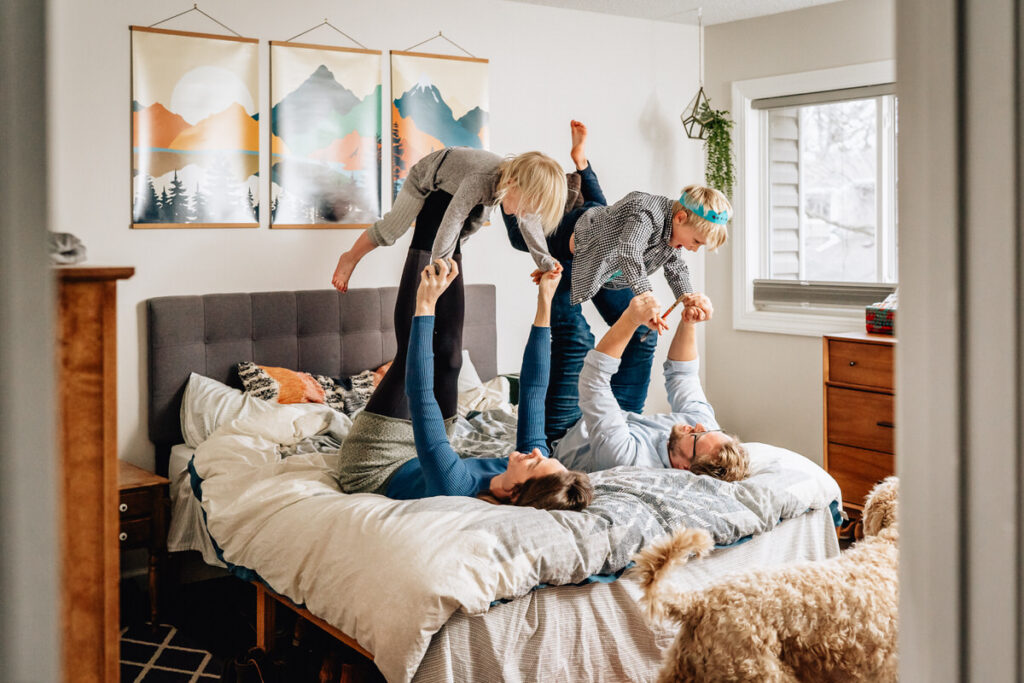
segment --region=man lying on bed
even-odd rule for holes
[[[446,420],[435,396],[434,333],[444,334],[443,326],[456,323],[434,315],[438,300],[460,274],[454,259],[443,259],[426,266],[421,273],[407,356],[405,387],[412,421],[396,420],[386,423],[386,429],[372,436],[356,430],[341,447],[338,475],[343,492],[376,492],[397,499],[414,499],[440,495],[493,497],[502,503],[548,509],[583,510],[590,502],[594,493],[587,473],[569,470],[557,460],[548,458],[544,424],[544,402],[549,378],[551,301],[561,276],[552,270],[540,275],[536,316],[525,351],[521,373],[517,450],[505,458],[462,458],[452,449],[446,431]],[[377,391],[388,390],[382,382]]]
[[[571,468],[591,472],[623,465],[653,468],[678,468],[730,481],[742,479],[748,475],[748,455],[737,437],[724,433],[720,428],[700,384],[695,324],[710,317],[711,302],[701,294],[691,294],[686,297],[680,323],[669,348],[664,373],[671,413],[643,415],[620,410],[611,389],[610,380],[617,370],[624,350],[638,327],[650,319],[657,304],[652,297],[644,295],[633,298],[628,308],[587,356],[579,380],[579,401],[583,417],[554,447],[553,456]]]

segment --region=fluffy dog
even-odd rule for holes
[[[662,683],[673,681],[787,682],[800,681],[898,681],[897,660],[898,480],[892,476],[876,486],[869,495],[864,512],[865,538],[831,560],[798,563],[733,575],[700,591],[680,592],[658,597],[659,584],[673,566],[685,562],[691,554],[703,555],[714,545],[704,530],[684,529],[636,554],[633,574],[644,588],[643,601],[653,618],[669,618],[681,626],[658,679]]]

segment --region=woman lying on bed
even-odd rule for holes
[[[500,502],[546,509],[583,510],[594,496],[588,474],[567,470],[559,461],[548,458],[544,427],[544,400],[547,388],[551,347],[549,307],[561,274],[551,271],[540,276],[537,311],[524,355],[520,383],[520,401],[516,451],[506,458],[460,458],[450,445],[445,420],[435,395],[436,378],[433,348],[434,336],[445,337],[444,327],[454,323],[445,316],[434,317],[437,303],[447,288],[461,276],[455,259],[447,259],[428,264],[421,272],[406,361],[405,386],[412,421],[392,420],[377,423],[380,430],[376,436],[354,426],[342,448],[338,475],[343,492],[377,492],[396,499],[414,499],[439,495],[468,496],[491,496]],[[388,390],[383,383],[376,391]]]

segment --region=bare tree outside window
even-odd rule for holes
[[[895,225],[887,225],[889,212],[883,210],[883,193],[895,193],[894,155],[885,155],[881,135],[893,135],[894,126],[886,126],[886,97],[895,111],[894,98],[887,96],[769,110],[771,178],[771,278],[837,282],[880,282],[890,279],[879,251],[883,240],[895,241]],[[883,187],[891,177],[892,188]],[[883,170],[883,164],[894,166]]]

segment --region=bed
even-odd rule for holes
[[[157,468],[171,477],[174,504],[169,549],[199,549],[209,563],[225,565],[258,586],[258,624],[265,635],[277,602],[292,607],[373,660],[389,681],[536,680],[611,681],[652,679],[673,636],[669,627],[649,624],[637,604],[636,584],[619,577],[624,561],[610,562],[606,529],[581,528],[571,514],[493,507],[472,499],[399,502],[368,494],[348,496],[332,488],[330,454],[303,453],[283,459],[274,456],[302,433],[344,432],[344,423],[319,408],[276,410],[271,418],[217,427],[206,441],[183,446],[182,401],[193,374],[236,388],[235,364],[245,360],[337,377],[377,366],[390,359],[395,347],[391,315],[397,288],[356,289],[342,295],[332,290],[165,297],[148,300],[149,434],[157,450]],[[840,490],[825,473],[801,456],[763,444],[750,444],[755,469],[769,476],[784,472],[793,479],[777,502],[788,511],[769,506],[764,533],[745,534],[744,509],[723,516],[727,546],[683,567],[673,578],[682,587],[697,588],[728,572],[796,560],[828,558],[839,553],[834,527]],[[495,291],[492,285],[469,285],[464,345],[482,381],[497,376]],[[523,518],[536,537],[567,538],[541,553],[514,553],[492,541],[494,528]],[[666,512],[655,505],[632,545],[643,544],[658,532]],[[474,417],[472,438],[509,426],[487,413]],[[652,473],[612,471],[597,488],[612,491],[622,480],[639,481]],[[287,532],[286,515],[315,520],[329,508],[332,515],[301,533]],[[422,549],[416,534],[395,525],[395,519],[415,515],[426,522]],[[710,486],[689,473],[666,471],[674,486]],[[243,502],[262,486],[278,503],[245,508]],[[497,569],[466,557],[509,557]],[[578,539],[581,533],[604,545],[592,553]],[[362,565],[352,566],[337,545],[360,557]],[[331,541],[314,538],[321,528]]]

